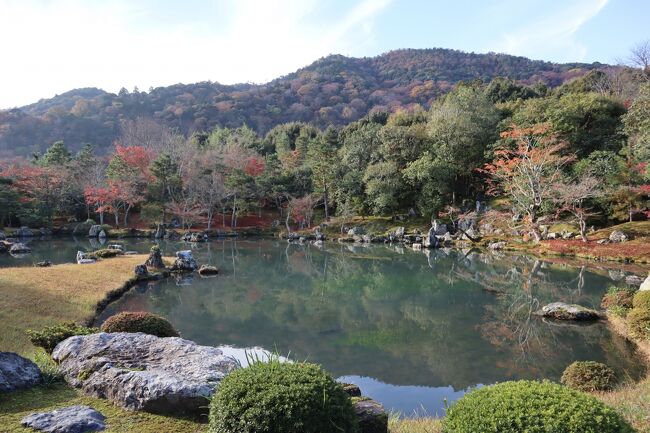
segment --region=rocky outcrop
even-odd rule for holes
[[[445,223],[440,223],[440,222],[434,219],[431,224],[432,224],[432,228],[436,236],[441,236],[445,234],[448,233],[448,229]]]
[[[627,235],[621,231],[619,230],[615,230],[610,233],[609,237],[609,241],[614,243],[618,243],[627,241],[629,239]]]
[[[176,258],[172,266],[171,270],[174,271],[190,272],[198,269],[198,265],[192,254],[191,250],[186,250],[182,251],[176,251]]]
[[[91,258],[88,258],[86,253],[82,251],[78,251],[76,256],[76,260],[77,264],[91,264],[96,262],[96,260]]]
[[[359,226],[355,226],[348,230],[348,236],[350,236],[361,235],[365,233],[365,229],[363,227]]]
[[[506,245],[506,242],[502,241],[497,241],[499,242],[493,242],[488,244],[488,249],[494,251],[503,249]]]
[[[51,433],[84,433],[97,431],[101,431],[105,429],[105,417],[99,412],[88,406],[70,406],[49,412],[32,414],[22,419],[21,424],[25,427],[29,427],[41,431]]]
[[[206,265],[201,265],[201,266],[198,271],[198,273],[202,276],[209,276],[216,275],[219,273],[219,269],[214,266]]]
[[[159,247],[155,246],[150,249],[150,253],[145,263],[146,266],[157,269],[162,269],[166,267],[163,261],[161,251]]]
[[[365,398],[362,398],[355,401],[353,399],[353,407],[356,414],[360,433],[388,433],[388,416],[381,404],[374,400]]]
[[[341,383],[345,392],[351,397],[361,397],[361,391],[359,387],[357,385],[348,383]]]
[[[134,274],[139,278],[145,278],[149,276],[149,273],[146,265],[142,264],[138,265],[136,265],[134,269]]]
[[[13,255],[23,254],[27,254],[31,253],[32,250],[27,245],[23,243],[18,242],[13,244],[12,244],[9,249],[9,253]]]
[[[208,240],[208,236],[206,234],[202,233],[197,233],[195,232],[191,233],[187,232],[183,237],[182,240],[189,242],[195,243],[200,242],[205,242]]]
[[[600,316],[598,312],[579,305],[563,303],[564,302],[555,302],[545,306],[540,310],[534,313],[539,316],[560,320],[591,321],[598,320]]]
[[[625,277],[625,283],[629,285],[635,286],[639,286],[644,282],[644,278],[634,275],[629,275]]]
[[[223,378],[238,367],[236,360],[222,354],[221,350],[213,347],[201,346],[178,337],[162,338],[140,333],[100,333],[89,335],[71,337],[58,344],[52,354],[53,359],[58,362],[67,382],[89,395],[110,400],[123,408],[165,414],[200,413],[206,410],[207,402]]]
[[[639,290],[642,291],[649,291],[650,289],[650,275],[649,275],[640,286]]]
[[[93,238],[97,238],[102,230],[102,226],[100,225],[92,225],[89,230],[88,235],[88,237]]]
[[[0,392],[8,392],[16,390],[28,388],[41,383],[42,379],[40,369],[31,361],[15,353],[7,352],[0,352]]]

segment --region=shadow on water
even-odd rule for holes
[[[384,403],[386,407],[409,415],[414,413],[443,414],[444,401],[454,401],[470,388],[506,380],[546,378],[557,381],[566,365],[576,360],[593,360],[608,363],[623,377],[637,378],[643,373],[628,342],[609,331],[605,324],[577,325],[542,320],[531,314],[546,303],[560,300],[596,308],[612,279],[585,269],[556,265],[525,256],[507,256],[471,250],[437,250],[418,252],[396,246],[361,246],[330,244],[320,248],[310,245],[292,245],[274,240],[228,241],[191,245],[198,262],[220,267],[219,277],[206,279],[195,274],[142,284],[108,307],[98,321],[122,310],[148,310],[167,317],[184,336],[201,344],[223,346],[226,352],[245,362],[245,350],[268,350],[291,355],[292,359],[316,362],[341,379],[359,384],[364,392]],[[87,239],[32,242],[34,252],[24,265],[40,260],[71,261],[77,249],[93,249]],[[128,249],[146,252],[152,243],[147,240],[126,242]],[[167,254],[191,246],[172,241],[160,245]],[[6,266],[7,258],[2,259],[0,266]]]

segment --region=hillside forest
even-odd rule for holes
[[[400,94],[401,79],[411,73],[410,103],[369,105],[379,90],[366,94],[345,83],[331,83],[333,98],[344,98],[347,109],[361,101],[355,113],[330,118],[311,111],[326,86],[319,86],[318,95],[300,87],[295,91],[311,102],[306,117],[273,125],[271,113],[279,109],[278,119],[293,119],[291,112],[277,106],[281,99],[246,84],[230,96],[240,101],[224,103],[234,117],[227,121],[197,122],[194,111],[191,129],[183,124],[184,108],[176,123],[148,113],[116,119],[119,131],[109,148],[104,143],[69,146],[64,138],[29,156],[6,157],[0,163],[0,226],[51,226],[57,222],[94,220],[126,228],[133,216],[148,224],[173,221],[184,228],[238,227],[238,219],[246,215],[270,214],[289,229],[307,228],[334,217],[415,214],[430,218],[482,212],[484,218],[512,221],[517,233],[541,240],[541,226],[558,219],[574,221],[586,241],[587,227],[650,217],[650,68],[646,65],[584,69],[576,75],[552,83],[530,72],[526,77],[496,66],[491,71],[504,74],[487,80],[475,77],[467,66],[467,76],[453,84],[444,75],[418,84],[418,70],[397,59],[402,72],[382,70],[381,77],[394,83],[384,94]],[[295,86],[324,73],[307,70],[267,85],[266,90]],[[117,101],[152,99],[161,89],[148,93],[119,93]],[[266,114],[236,114],[242,100],[264,110]],[[320,61],[321,69],[344,68],[345,62],[338,57]],[[70,110],[100,110],[81,97]],[[379,60],[360,59],[355,68],[365,68]],[[356,71],[336,72],[354,83]],[[98,129],[98,142],[112,136]],[[270,103],[252,102],[253,94]],[[406,56],[408,49],[390,56]],[[41,142],[25,146],[33,151]],[[108,115],[104,108],[96,116]],[[90,99],[109,97],[97,94]]]

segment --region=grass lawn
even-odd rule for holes
[[[16,352],[28,356],[33,352],[34,348],[29,341],[25,331],[29,329],[36,329],[64,322],[79,321],[89,318],[94,314],[96,304],[105,297],[107,293],[121,286],[134,276],[134,267],[146,260],[147,255],[135,255],[131,256],[120,256],[86,265],[62,264],[46,268],[28,267],[20,267],[0,268],[0,321],[2,328],[0,335],[0,350]]]

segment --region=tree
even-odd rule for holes
[[[162,153],[151,163],[150,168],[151,174],[153,175],[154,181],[150,189],[153,195],[161,207],[161,224],[165,223],[166,210],[168,202],[174,198],[176,193],[181,186],[181,179],[179,175],[179,170],[178,166],[172,159],[170,155],[166,153]]]
[[[322,197],[325,216],[325,220],[329,222],[330,194],[334,183],[336,172],[333,167],[336,165],[336,155],[338,144],[338,133],[334,128],[330,127],[321,135],[311,142],[308,152],[308,162],[311,169],[313,182],[314,191]]]
[[[40,160],[41,164],[45,166],[64,166],[70,162],[72,158],[70,153],[63,141],[56,141],[50,146]]]
[[[524,221],[533,235],[536,242],[541,240],[538,222],[543,205],[552,200],[555,186],[561,178],[563,169],[574,159],[574,155],[564,155],[563,152],[567,147],[566,143],[558,139],[554,134],[549,134],[549,125],[537,125],[530,128],[519,128],[514,126],[509,130],[501,134],[502,138],[514,141],[514,148],[502,148],[495,151],[495,158],[493,162],[486,164],[483,171],[490,175],[492,183],[490,193],[503,193],[511,200],[513,208],[516,213],[524,216]]]
[[[647,40],[640,42],[631,49],[629,57],[628,62],[632,67],[639,68],[641,71],[641,76],[647,80],[650,80],[650,40]]]
[[[558,207],[557,214],[559,215],[564,212],[568,212],[574,217],[578,224],[581,237],[584,243],[588,242],[587,233],[587,222],[588,218],[597,214],[591,211],[591,207],[588,204],[589,200],[593,199],[599,196],[601,192],[599,187],[600,183],[597,178],[590,176],[585,176],[577,180],[557,183],[553,191],[553,200]]]

